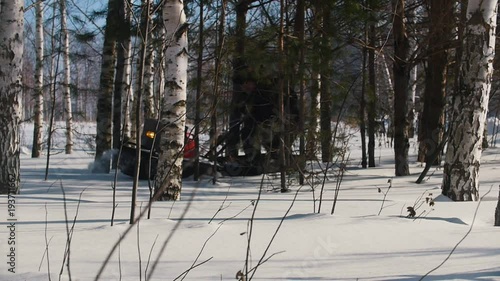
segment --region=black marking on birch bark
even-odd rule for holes
[[[176,31],[174,35],[176,39],[176,41],[180,40],[180,39],[189,28],[189,23],[183,23]]]

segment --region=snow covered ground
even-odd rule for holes
[[[125,237],[105,267],[100,280],[194,280],[235,280],[238,271],[245,271],[246,262],[254,280],[419,280],[428,273],[424,280],[500,280],[500,228],[493,226],[500,181],[500,148],[492,147],[484,152],[481,168],[481,202],[452,202],[440,195],[441,169],[431,169],[425,183],[418,185],[414,183],[422,169],[419,163],[411,163],[412,176],[393,178],[392,149],[383,145],[377,149],[377,168],[360,169],[360,140],[354,137],[350,144],[350,160],[339,190],[335,213],[331,214],[337,179],[336,172],[328,175],[319,212],[321,181],[316,178],[313,191],[310,185],[299,187],[293,175],[289,180],[291,193],[279,193],[279,178],[274,175],[222,179],[213,187],[206,178],[199,182],[185,180],[181,202],[154,202],[150,219],[143,218]],[[25,125],[21,171],[22,183],[21,194],[15,197],[15,229],[9,219],[7,196],[0,196],[1,227],[0,232],[0,280],[70,280],[94,280],[109,253],[119,238],[124,236],[129,224],[132,180],[118,172],[115,225],[111,227],[113,174],[99,175],[89,173],[89,165],[93,159],[91,148],[93,128],[87,124],[79,124],[82,131],[74,154],[68,156],[61,153],[51,156],[49,179],[44,181],[46,158],[30,159],[31,126]],[[149,197],[148,181],[141,181],[138,195],[137,213],[145,208]],[[416,218],[407,218],[407,206],[416,208]],[[414,141],[410,151],[416,153]],[[253,225],[248,221],[254,215]],[[183,276],[194,264],[193,269]]]

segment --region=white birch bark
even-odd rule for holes
[[[393,109],[394,97],[394,88],[392,79],[391,75],[384,53],[381,52],[376,55],[376,60],[377,70],[380,76],[376,77],[380,79],[377,85],[377,90],[379,94],[379,100],[381,104],[382,109],[385,114],[384,119],[387,117],[392,124]],[[385,128],[389,131],[388,134],[392,135],[392,129],[390,124],[389,128]]]
[[[44,1],[37,1],[35,5],[36,28],[35,35],[35,43],[36,55],[35,70],[34,93],[34,128],[32,150],[32,158],[39,158],[42,150],[43,134],[44,103],[43,86],[43,82],[44,74],[43,70],[44,56],[44,37],[43,26],[44,14],[43,16],[44,5]]]
[[[417,91],[417,83],[418,75],[417,77],[418,70],[418,66],[414,65],[410,71],[410,82],[409,80],[410,88],[407,101],[408,105],[408,112],[407,116],[409,123],[409,137],[411,138],[414,136],[415,132],[415,121],[416,123],[415,114],[415,99]],[[416,49],[416,43],[411,40],[411,44],[412,52],[417,50]]]
[[[461,62],[462,68],[459,79],[460,90],[452,98],[452,117],[450,131],[450,139],[448,143],[442,188],[445,195],[456,201],[465,201],[478,200],[479,194],[479,173],[482,139],[488,106],[488,102],[493,72],[493,61],[495,53],[495,34],[498,0],[469,0],[467,8],[467,22],[465,30],[463,53]]]
[[[146,47],[146,57],[144,75],[144,81],[142,97],[143,97],[144,114],[145,118],[156,118],[157,115],[156,112],[154,94],[154,66],[153,68],[154,55],[152,41],[152,36],[149,36],[148,43]]]
[[[165,54],[166,65],[165,82],[165,86],[161,108],[160,124],[162,131],[160,146],[161,148],[158,164],[158,170],[155,185],[156,192],[160,192],[161,195],[160,200],[180,200],[182,181],[182,168],[184,137],[185,118],[186,110],[186,92],[187,78],[188,56],[187,47],[188,49],[187,32],[188,27],[184,10],[183,0],[166,0],[163,6],[163,17],[166,34],[167,44]]]
[[[159,32],[158,45],[154,48],[155,52],[155,58],[154,83],[155,83],[154,87],[155,102],[156,118],[160,117],[159,116],[161,99],[160,96],[163,91],[165,87],[165,61],[164,57],[165,49],[165,44],[166,40],[165,35],[165,30],[160,28]]]
[[[128,38],[121,47],[124,48],[124,54],[125,58],[124,67],[124,71],[122,81],[122,114],[123,134],[126,140],[133,138],[131,134],[131,111],[133,110],[131,104],[133,104],[133,99],[131,83],[131,71],[132,73],[131,57],[132,43],[130,38]],[[128,15],[127,15],[130,19],[130,13],[131,12],[127,11]]]
[[[153,48],[152,39],[153,37],[151,33],[152,30],[151,13],[152,8],[150,2],[146,0],[142,0],[141,30],[141,36],[146,36],[148,44],[144,46],[146,54],[145,58],[144,67],[144,71],[143,86],[141,90],[142,92],[142,98],[144,114],[144,118],[156,118],[156,114],[155,107],[153,89],[153,78],[154,80],[153,71]],[[142,66],[142,61],[137,64]],[[138,60],[142,59],[139,56]]]
[[[24,14],[23,12],[24,0],[0,0],[0,141],[0,194],[15,194],[19,192],[20,174],[20,134],[19,130],[20,116],[20,99],[22,92],[22,84],[21,80],[23,48],[23,20]]]
[[[69,46],[69,35],[67,27],[67,17],[66,0],[60,0],[61,26],[62,44],[63,68],[63,81],[62,85],[64,104],[64,116],[66,123],[66,139],[65,154],[72,154],[73,145],[72,118],[73,120],[72,111],[72,104],[70,88],[71,76],[70,69]]]

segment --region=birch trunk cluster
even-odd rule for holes
[[[465,30],[458,91],[452,97],[451,111],[450,138],[448,143],[442,188],[443,194],[456,201],[464,201],[479,200],[479,177],[480,159],[482,151],[482,144],[493,72],[493,61],[495,53],[495,35],[497,12],[497,0],[469,0],[467,8],[467,21]]]

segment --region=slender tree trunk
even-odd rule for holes
[[[284,0],[280,0],[280,17],[279,24],[278,47],[279,73],[278,88],[279,104],[278,102],[279,110],[279,117],[280,127],[278,136],[279,138],[279,153],[280,175],[280,182],[281,192],[287,192],[288,190],[286,183],[286,175],[285,171],[286,167],[285,142],[285,129],[286,125],[285,112],[285,64],[284,41],[284,31],[285,5]]]
[[[362,158],[361,165],[363,169],[368,167],[367,155],[366,142],[366,97],[367,63],[368,48],[365,45],[362,50],[362,71],[361,69],[362,76],[360,97],[359,108],[359,121],[361,141]],[[364,38],[365,42],[368,42],[368,26],[369,22],[367,20],[364,25]],[[365,5],[369,2],[365,1]]]
[[[243,92],[242,85],[245,79],[245,74],[246,70],[245,65],[245,35],[247,23],[246,22],[246,17],[250,0],[241,0],[235,3],[236,15],[236,20],[235,33],[234,38],[236,39],[232,65],[233,77],[232,76],[233,90],[230,108],[229,125],[229,135],[227,139],[227,153],[229,157],[237,157],[239,149],[241,116],[245,108],[245,97],[246,93]]]
[[[331,82],[332,77],[331,64],[331,52],[330,37],[324,33],[330,30],[331,26],[330,22],[331,18],[331,10],[323,5],[319,5],[318,4],[322,19],[322,26],[323,30],[321,38],[321,46],[320,51],[322,59],[321,64],[322,66],[320,71],[321,73],[320,102],[320,130],[321,152],[323,162],[330,162],[332,159],[332,125],[331,127],[332,114],[331,110],[332,104]]]
[[[122,142],[122,135],[127,138],[129,131],[127,120],[128,101],[130,72],[128,70],[130,62],[130,50],[131,46],[130,41],[130,23],[128,17],[129,10],[124,1],[121,0],[119,4],[119,29],[120,29],[117,40],[117,50],[116,69],[113,98],[113,149],[117,151],[119,150]],[[113,153],[112,169],[116,169],[117,167],[118,153]],[[122,119],[124,122],[122,127]]]
[[[395,176],[404,176],[410,174],[408,161],[409,143],[409,132],[408,107],[408,101],[410,73],[410,65],[408,61],[409,45],[409,41],[407,36],[405,20],[405,0],[393,0],[392,2],[395,15],[393,25],[394,48],[395,56],[393,65],[394,85],[394,141],[395,163]]]
[[[376,32],[374,19],[374,15],[372,15],[372,19],[370,25],[369,24],[368,36],[370,48],[368,50],[368,76],[367,99],[367,108],[368,130],[368,167],[375,167],[375,150],[376,112],[378,100],[377,96],[376,87],[376,73],[375,56]],[[374,9],[373,1],[370,1],[370,9]]]
[[[44,72],[43,68],[44,60],[44,35],[43,28],[44,14],[43,16],[44,5],[44,1],[38,1],[35,5],[36,13],[35,11],[36,23],[36,34],[35,43],[36,53],[35,74],[34,97],[35,104],[34,107],[34,127],[32,151],[32,158],[39,158],[42,150],[43,136],[44,102],[44,95],[43,82]]]
[[[165,58],[164,60],[165,44],[166,40],[165,35],[165,30],[162,28],[157,28],[157,43],[155,49],[155,69],[154,73],[156,78],[155,79],[156,86],[155,91],[155,108],[157,113],[156,117],[159,118],[160,107],[161,101],[161,95],[165,87]]]
[[[442,193],[455,201],[464,201],[479,200],[479,172],[482,140],[488,107],[489,96],[493,71],[493,61],[495,53],[495,33],[497,13],[497,0],[469,0],[467,8],[467,23],[465,31],[461,73],[459,79],[459,91],[452,96],[452,118],[450,126],[450,139],[448,143],[442,188]]]
[[[130,224],[135,223],[135,212],[138,188],[139,184],[139,175],[141,170],[142,150],[141,137],[142,133],[141,126],[143,122],[143,117],[141,113],[142,103],[142,91],[144,84],[146,65],[147,47],[149,43],[149,36],[145,33],[149,28],[149,21],[146,21],[144,25],[141,26],[141,32],[140,37],[141,41],[139,57],[138,61],[140,62],[138,66],[137,89],[137,93],[136,97],[137,103],[136,107],[134,108],[136,121],[135,124],[136,152],[136,160],[135,167],[132,190]],[[145,5],[149,7],[150,1],[146,0]],[[146,163],[142,164],[146,166]],[[151,193],[150,195],[150,201],[151,199]],[[150,176],[148,172],[148,177]],[[149,219],[149,212],[148,217]]]
[[[148,37],[146,41],[150,43],[144,47],[146,53],[144,65],[144,80],[143,87],[139,89],[142,91],[144,118],[156,118],[156,109],[155,105],[153,89],[154,89],[153,84],[154,73],[153,72],[153,48],[151,32],[151,28],[146,28],[146,26],[151,27],[151,3],[147,0],[142,0],[141,23],[141,36]],[[138,65],[142,65],[142,62],[139,62]]]
[[[181,195],[182,179],[182,168],[186,107],[186,91],[188,60],[188,47],[187,34],[188,26],[184,12],[184,5],[183,0],[166,0],[163,6],[163,15],[164,25],[166,29],[167,47],[165,54],[165,58],[167,62],[167,70],[165,79],[166,85],[161,108],[160,128],[162,128],[160,146],[160,153],[158,163],[158,170],[155,182],[155,193],[160,192],[160,200],[179,200]]]
[[[407,98],[408,109],[407,113],[408,127],[408,137],[413,138],[415,134],[415,100],[417,93],[418,66],[416,63],[415,63],[411,63],[410,67],[409,82],[409,92]],[[416,18],[416,10],[419,5],[420,0],[408,0],[407,7],[411,7],[406,11],[406,24],[415,26],[417,21]],[[409,37],[409,55],[413,56],[417,52],[418,44],[415,38],[419,35],[417,30],[411,29],[407,29],[407,32],[413,32]]]
[[[212,98],[211,113],[211,122],[210,139],[212,155],[211,154],[213,180],[211,181],[214,185],[217,181],[217,150],[218,127],[217,108],[219,103],[220,89],[220,81],[222,81],[222,58],[225,41],[224,30],[225,32],[225,23],[227,0],[221,0],[220,12],[218,28],[217,41],[216,53],[215,60],[215,73],[213,94]]]
[[[54,128],[55,117],[56,103],[57,73],[59,72],[60,58],[60,53],[57,52],[56,47],[57,40],[56,36],[54,36],[56,28],[55,21],[52,21],[51,28],[50,45],[51,54],[50,55],[51,58],[50,63],[50,75],[49,79],[50,83],[49,92],[50,98],[50,110],[48,118],[49,122],[47,130],[48,133],[47,138],[47,149],[46,158],[45,173],[44,180],[47,181],[49,173],[50,161]],[[52,14],[55,15],[57,11],[57,1],[52,6]]]
[[[317,138],[319,134],[319,115],[320,111],[319,106],[320,103],[319,98],[319,93],[321,89],[321,76],[316,68],[319,62],[313,62],[312,71],[311,87],[310,96],[310,106],[309,104],[310,113],[308,117],[308,121],[309,121],[306,139],[306,159],[311,160],[316,159],[317,145]]]
[[[108,152],[111,148],[112,142],[112,123],[113,101],[113,88],[115,76],[116,53],[116,37],[119,29],[117,25],[119,17],[119,0],[110,0],[108,3],[108,12],[106,20],[106,27],[104,37],[102,62],[100,80],[100,91],[97,103],[97,117],[96,140],[96,149],[95,160],[92,173],[109,173],[110,169],[110,157]]]
[[[426,163],[435,159],[433,165],[437,165],[441,162],[439,146],[443,140],[444,130],[444,113],[447,79],[446,79],[448,59],[448,52],[452,34],[452,30],[455,25],[453,16],[454,0],[449,0],[435,1],[429,0],[429,16],[430,22],[429,26],[428,61],[426,73],[423,110],[420,118],[419,141],[419,160]]]
[[[379,52],[376,58],[377,71],[380,73],[379,80],[381,82],[377,83],[379,97],[379,101],[382,113],[384,116],[384,122],[387,117],[389,122],[389,123],[386,129],[387,137],[393,138],[393,124],[394,116],[393,118],[394,110],[394,86],[393,82],[387,61],[383,52]]]
[[[20,151],[20,134],[19,130],[20,116],[20,99],[22,95],[22,85],[21,80],[23,48],[23,35],[24,15],[23,11],[24,1],[20,0],[0,0],[0,105],[2,109],[0,113],[0,155],[0,194],[16,194],[19,192],[20,178],[20,161],[19,157]]]
[[[304,170],[305,168],[306,153],[305,124],[306,119],[305,112],[305,39],[305,0],[297,0],[297,4],[295,22],[295,35],[298,39],[298,66],[297,77],[299,85],[299,98],[298,102],[299,110],[299,154],[300,152],[299,163],[300,169]],[[299,184],[303,185],[305,180],[304,173],[300,172],[299,175]]]
[[[64,103],[64,118],[66,122],[66,139],[65,154],[71,154],[73,149],[73,125],[72,102],[70,86],[71,80],[70,64],[69,43],[69,33],[67,27],[67,17],[66,0],[60,0],[61,27],[62,45],[63,67],[64,74],[63,77],[63,86],[62,84]]]
[[[125,18],[124,22],[125,26],[124,29],[127,29],[127,33],[125,33],[122,44],[119,48],[123,48],[123,76],[121,77],[121,81],[122,85],[119,87],[122,91],[121,95],[122,101],[122,113],[123,131],[122,133],[125,139],[124,141],[132,138],[131,126],[132,127],[131,121],[132,101],[133,97],[132,92],[131,82],[132,68],[132,45],[130,31],[130,21],[131,13],[130,8],[126,4],[125,9]]]
[[[195,148],[195,154],[194,173],[193,177],[195,181],[198,181],[200,176],[200,160],[199,162],[200,153],[199,138],[201,121],[200,114],[201,107],[202,87],[203,64],[204,42],[204,2],[200,0],[199,9],[199,26],[198,37],[199,41],[197,63],[197,82],[195,106],[195,130],[194,134]]]

